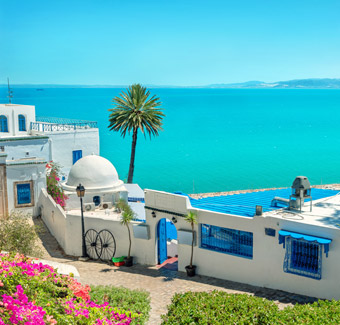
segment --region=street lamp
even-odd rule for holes
[[[80,199],[81,209],[81,215],[82,233],[82,256],[83,258],[87,257],[85,242],[85,238],[84,231],[85,233],[84,224],[83,205],[83,201],[82,198],[84,197],[85,193],[85,187],[80,184],[79,184],[76,189],[77,194]]]

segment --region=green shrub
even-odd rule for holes
[[[107,302],[111,305],[115,306],[120,309],[129,310],[135,313],[140,313],[139,321],[133,319],[132,324],[146,324],[149,318],[150,306],[150,300],[148,291],[136,290],[130,290],[122,287],[104,286],[91,286],[90,296],[92,300],[96,300],[101,303]]]
[[[312,304],[306,304],[300,305],[298,304],[293,307],[288,307],[281,311],[280,312],[277,321],[278,324],[302,324],[300,323],[309,324],[340,324],[340,301],[331,300],[333,301],[325,300],[320,300]]]
[[[15,252],[26,255],[35,256],[41,256],[41,251],[37,244],[38,237],[37,233],[39,230],[39,228],[30,222],[30,216],[20,212],[16,211],[11,213],[8,217],[0,220],[0,250],[11,252]]]
[[[162,316],[163,324],[267,324],[271,323],[271,319],[278,313],[278,308],[275,303],[264,299],[243,294],[235,295],[220,291],[214,291],[210,292],[189,292],[182,294],[175,294],[172,300],[172,304],[168,308],[168,314]]]
[[[168,313],[162,316],[163,324],[283,324],[340,324],[340,301],[335,301],[321,300],[311,304],[297,304],[293,307],[288,307],[282,310],[278,309],[274,302],[265,299],[244,294],[230,294],[220,291],[214,291],[210,292],[189,292],[182,294],[177,294],[173,297],[171,305],[168,306]]]

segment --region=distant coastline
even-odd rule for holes
[[[243,190],[237,190],[229,191],[217,192],[201,193],[193,194],[189,194],[189,196],[196,199],[209,197],[220,196],[230,195],[246,193],[257,192],[273,190],[284,189],[289,188],[291,187],[276,187],[272,188],[253,189]],[[313,185],[312,184],[312,188],[326,189],[335,190],[340,190],[340,184],[338,183],[331,183],[333,184]]]
[[[222,83],[218,84],[212,84],[200,86],[186,86],[164,85],[160,85],[146,84],[145,86],[152,88],[170,88],[185,89],[189,88],[194,89],[340,89],[340,79],[322,78],[312,78],[310,79],[300,79],[284,81],[279,81],[270,83],[261,81],[249,81],[241,83],[230,83],[226,84]],[[73,85],[51,84],[12,84],[12,87],[19,88],[36,88],[40,90],[46,88],[125,88],[129,85]],[[7,87],[7,84],[0,84],[0,87]]]

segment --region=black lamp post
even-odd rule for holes
[[[79,184],[76,189],[77,194],[80,199],[81,209],[81,215],[82,233],[82,256],[83,258],[87,257],[85,241],[85,236],[84,231],[85,233],[84,224],[83,206],[83,202],[82,198],[84,197],[85,193],[85,187],[80,184]]]

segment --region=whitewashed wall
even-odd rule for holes
[[[61,209],[47,193],[45,189],[43,189],[39,198],[39,206],[41,210],[43,220],[48,228],[65,252],[66,254],[74,256],[81,256],[82,252],[82,244],[81,219],[80,215],[75,215],[68,213]],[[89,228],[98,231],[105,229],[111,231],[115,238],[116,244],[116,257],[121,256],[126,256],[128,252],[128,231],[126,226],[121,225],[119,221],[110,219],[110,216],[97,217],[99,216],[90,216],[85,214],[84,220],[85,228],[85,233]],[[135,238],[134,239],[132,225],[142,224],[138,222],[132,222],[130,226],[132,239],[131,254],[134,258],[134,263],[149,264],[148,255],[153,252],[153,245],[150,245],[148,240]]]
[[[212,251],[199,247],[200,239],[199,225],[194,226],[198,237],[197,244],[194,249],[194,263],[197,267],[198,274],[264,287],[272,288],[320,298],[333,298],[340,299],[340,283],[338,279],[340,268],[340,249],[339,230],[294,222],[289,220],[283,220],[273,217],[258,217],[250,218],[221,214],[204,210],[191,209],[189,201],[186,197],[163,192],[145,190],[145,202],[146,206],[187,214],[189,209],[198,213],[198,222],[228,228],[251,232],[253,233],[253,259],[249,259]],[[322,280],[317,280],[283,272],[283,266],[285,250],[278,242],[278,233],[279,229],[287,229],[298,232],[332,239],[328,259],[323,252],[322,261]],[[151,229],[151,240],[155,242],[154,253],[147,256],[151,265],[151,255],[156,256],[152,262],[156,264],[157,240],[157,223],[163,216],[171,220],[171,215],[156,211],[156,219],[151,216],[152,210],[146,209],[146,219]],[[179,270],[184,271],[190,260],[191,249],[190,245],[182,245],[179,239],[178,251],[179,261]],[[190,230],[190,226],[180,217],[176,217],[178,221],[175,225],[177,230],[182,229]],[[276,228],[276,237],[265,236],[265,227]]]
[[[0,115],[6,115],[8,122],[8,132],[0,132],[0,137],[15,136],[25,135],[29,134],[30,127],[30,123],[35,121],[35,106],[24,105],[8,104],[0,104]],[[24,115],[26,119],[26,131],[19,131],[18,120],[18,115],[20,114]]]
[[[39,196],[41,189],[46,188],[46,177],[44,172],[45,170],[45,163],[41,164],[23,165],[7,165],[7,184],[8,206],[8,210],[10,213],[13,209],[36,216],[39,214],[39,210],[37,204]],[[14,182],[21,181],[29,181],[33,180],[34,199],[35,203],[33,207],[19,208],[15,208],[15,204],[14,199],[15,199],[14,192]]]
[[[81,130],[77,130],[70,132],[63,131],[50,133],[46,134],[49,136],[52,156],[52,160],[56,161],[63,167],[63,171],[68,175],[68,173],[73,164],[73,156],[72,152],[75,150],[82,150],[82,157],[93,154],[99,155],[99,133],[98,129],[94,128],[93,129]]]
[[[17,140],[14,138],[4,141],[0,139],[0,145],[5,147],[5,151],[7,155],[7,160],[19,159],[26,158],[32,158],[34,157],[41,158],[47,161],[50,161],[50,154],[48,138],[46,137],[40,137],[34,138],[30,137],[29,139],[25,139]]]

